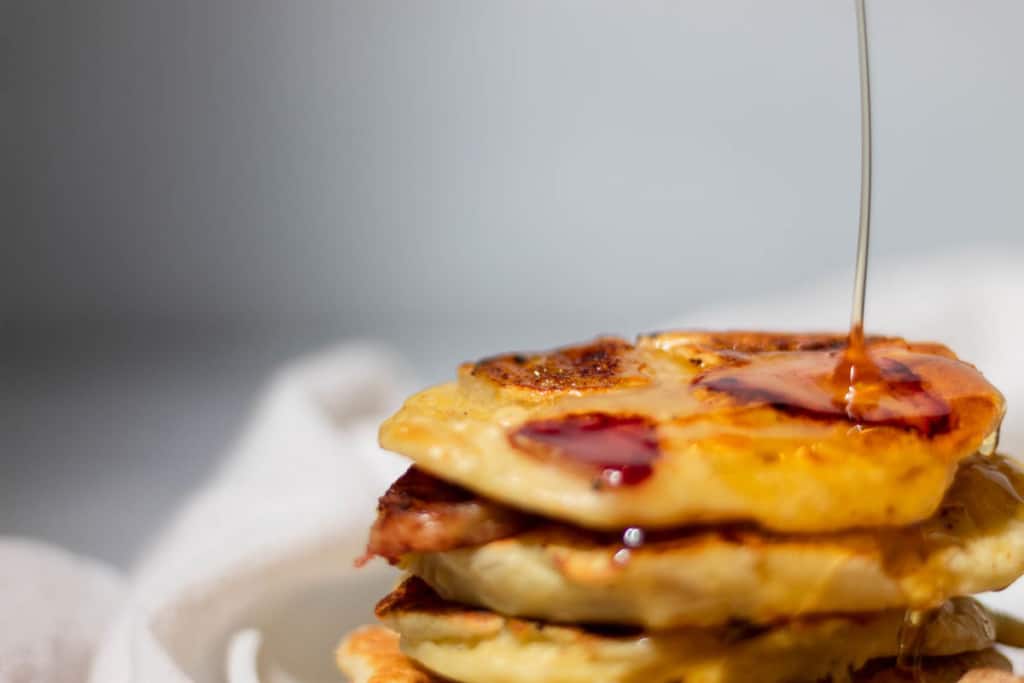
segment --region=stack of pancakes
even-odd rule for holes
[[[1007,661],[994,648],[998,620],[967,595],[1006,587],[1024,572],[1024,471],[995,449],[1005,401],[977,370],[940,345],[870,337],[867,347],[883,378],[837,399],[828,373],[844,358],[845,335],[673,332],[642,337],[634,344],[613,337],[539,354],[498,356],[460,367],[458,380],[417,393],[381,428],[381,444],[416,462],[381,499],[368,551],[404,568],[410,575],[375,610],[387,627],[365,627],[348,636],[338,651],[339,664],[354,682],[453,681],[464,683],[766,683],[796,681],[958,680],[969,669],[1009,669]]]

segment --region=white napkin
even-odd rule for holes
[[[353,610],[335,589],[356,586],[362,621],[387,586],[373,570],[353,576],[352,562],[363,550],[377,497],[407,464],[376,447],[376,429],[383,415],[395,408],[408,388],[399,385],[397,361],[367,346],[349,346],[289,367],[273,382],[251,423],[219,474],[192,498],[149,554],[135,577],[130,603],[96,658],[91,681],[98,683],[222,682],[230,674],[237,681],[254,680],[254,674],[277,681],[337,680],[330,655]],[[274,658],[247,662],[245,648],[256,654],[254,643],[276,636]]]
[[[347,628],[371,618],[370,608],[393,578],[378,568],[353,572],[351,561],[362,549],[377,497],[406,463],[381,451],[374,442],[378,422],[409,390],[398,381],[404,376],[396,360],[365,345],[346,347],[288,367],[278,376],[222,470],[191,499],[149,553],[131,583],[130,596],[94,663],[91,683],[314,683],[337,680],[331,660],[332,647]],[[977,365],[1006,393],[1011,407],[1003,434],[1004,449],[1024,456],[1024,356],[1018,349],[1024,340],[1024,253],[992,250],[948,255],[908,264],[892,262],[873,265],[868,308],[868,331],[901,334],[910,338],[942,340]],[[844,277],[809,285],[787,295],[717,306],[674,322],[680,326],[838,329],[847,323],[850,282]],[[992,596],[989,602],[1024,615],[1023,586]],[[0,683],[72,683],[72,678],[3,679]],[[38,652],[54,652],[40,630]],[[0,582],[0,612],[5,604],[4,586]],[[4,634],[0,631],[0,661],[4,655]],[[97,614],[94,623],[101,627],[107,615]]]
[[[20,539],[0,536],[0,683],[78,683],[86,678],[94,650],[104,636],[105,628],[121,605],[124,594],[123,581],[109,568],[41,543]]]

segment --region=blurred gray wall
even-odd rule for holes
[[[382,339],[407,354],[426,379],[448,375],[457,361],[504,348],[537,346],[608,331],[633,334],[700,304],[800,283],[852,265],[859,168],[853,0],[502,1],[486,0],[0,0],[0,346],[0,531],[37,534],[120,562],[203,473],[232,435],[267,371],[291,355],[355,334]],[[896,257],[980,242],[1023,244],[1024,3],[1017,0],[869,1],[876,112],[875,252]],[[847,300],[837,301],[836,327],[845,323]]]
[[[852,1],[740,0],[599,2],[179,0],[8,0],[4,14],[4,133],[12,187],[1,207],[12,317],[28,322],[145,321],[232,323],[332,320],[353,331],[484,317],[491,323],[577,316],[583,325],[626,327],[675,312],[699,300],[792,283],[849,263],[852,257],[857,183],[856,63]],[[911,251],[976,240],[1022,240],[1021,161],[1024,157],[1023,4],[1014,0],[869,2],[877,110],[877,250]]]

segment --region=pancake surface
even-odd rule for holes
[[[338,666],[349,679],[350,683],[450,683],[401,653],[397,634],[382,626],[361,627],[347,636],[338,648],[336,655]],[[1011,671],[1010,662],[994,648],[945,657],[924,658],[921,665],[919,683],[958,683],[966,673],[973,672],[961,683],[1010,683],[1020,680],[1005,672]],[[892,659],[871,661],[849,679],[849,683],[908,683],[907,672],[898,668]]]
[[[398,634],[382,626],[363,626],[347,635],[335,653],[338,666],[351,683],[445,683],[444,679],[425,669],[403,654],[399,647],[399,638]]]
[[[542,681],[553,683],[631,682],[660,683],[683,680],[689,683],[777,683],[796,680],[812,681],[846,674],[862,667],[868,660],[896,656],[903,619],[903,609],[854,617],[836,616],[786,622],[771,627],[725,626],[715,629],[686,629],[658,632],[562,625],[516,619],[443,601],[419,579],[409,579],[378,605],[377,616],[401,636],[401,651],[434,673],[464,683],[520,683]],[[968,599],[958,599],[941,611],[918,649],[923,656],[948,656],[991,648],[995,635],[991,620],[978,604]]]
[[[629,546],[622,538],[544,522],[509,537],[479,545],[437,552],[411,552],[399,564],[424,580],[448,600],[486,607],[503,614],[563,622],[636,624],[652,629],[721,624],[734,619],[763,624],[786,617],[826,613],[852,613],[904,607],[923,609],[934,607],[953,597],[1004,588],[1024,571],[1024,473],[1014,461],[1001,456],[977,456],[965,461],[936,515],[913,528],[887,528],[807,535],[770,533],[749,527],[695,528],[658,533]]]
[[[461,367],[458,381],[417,393],[381,429],[381,445],[411,458],[434,475],[522,509],[594,529],[617,530],[634,525],[654,529],[692,524],[749,521],[776,531],[809,532],[916,523],[934,514],[961,460],[974,454],[996,430],[1004,409],[1002,396],[971,366],[960,361],[944,346],[878,338],[868,339],[869,350],[898,376],[901,386],[921,389],[877,397],[863,414],[848,415],[820,385],[817,370],[835,366],[846,337],[831,335],[741,333],[668,333],[641,338],[635,345],[612,337],[543,354],[499,356]]]

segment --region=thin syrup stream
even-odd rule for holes
[[[846,387],[845,400],[847,413],[852,419],[855,414],[856,384],[862,382],[877,382],[882,379],[881,370],[869,355],[866,347],[864,335],[864,318],[869,248],[870,242],[872,151],[870,77],[865,0],[855,0],[858,31],[859,76],[860,92],[861,174],[858,240],[850,328],[847,349],[834,371],[834,381],[837,385]]]
[[[870,82],[865,0],[856,0],[858,31],[859,72],[861,104],[860,112],[861,134],[861,177],[858,242],[851,319],[851,342],[857,341],[862,345],[870,233],[871,205],[872,139]],[[858,339],[852,339],[856,333]]]
[[[845,380],[848,388],[845,397],[847,414],[852,418],[855,413],[858,383],[880,381],[881,369],[869,355],[864,336],[864,319],[871,219],[872,130],[871,119],[870,74],[865,0],[855,0],[857,18],[860,97],[861,171],[858,240],[851,317],[851,323],[847,349],[836,369],[834,377],[836,381]],[[899,633],[896,663],[899,669],[908,670],[916,683],[922,677],[922,652],[928,628],[935,619],[939,610],[921,611],[907,609],[904,624]]]

